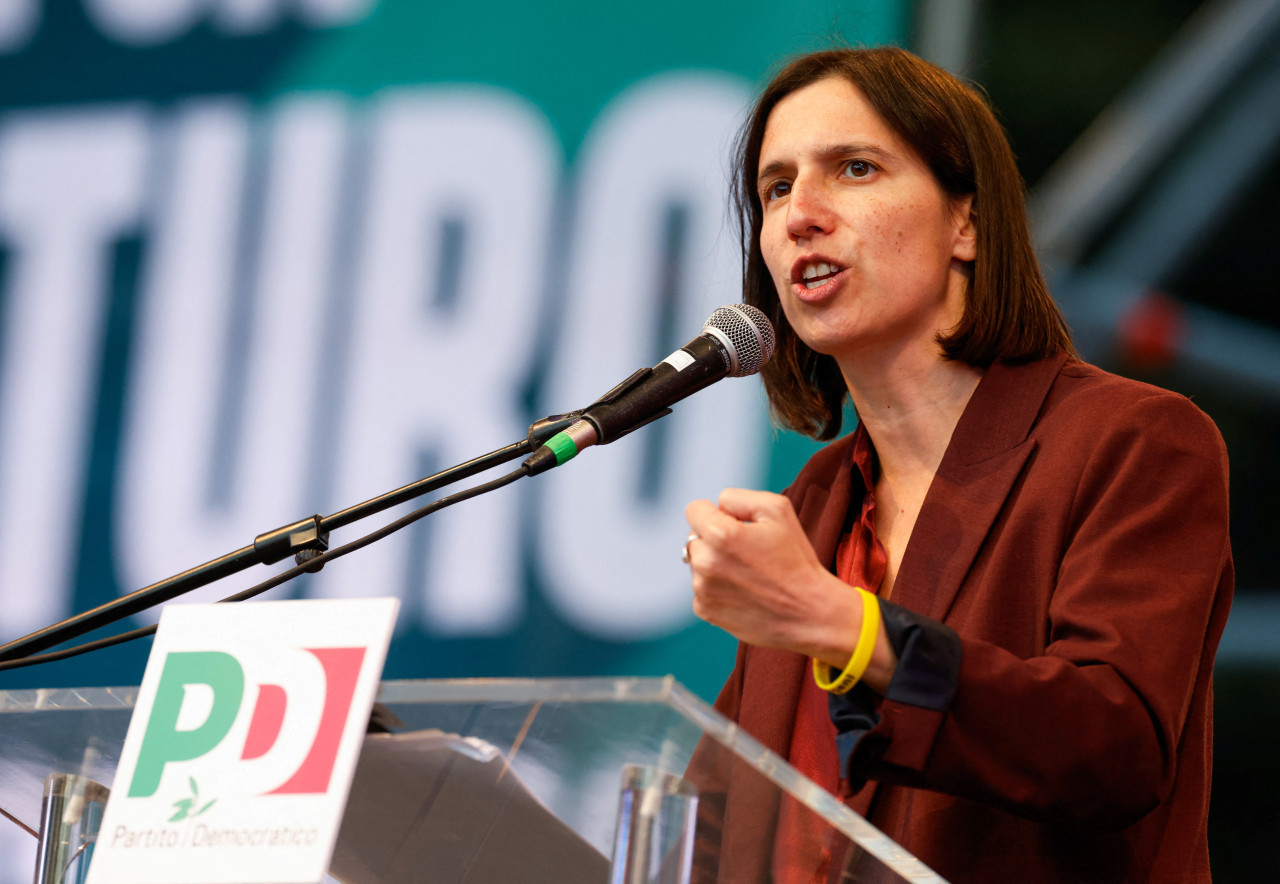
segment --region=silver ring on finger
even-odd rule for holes
[[[698,539],[698,535],[691,531],[688,535],[683,547],[682,556],[682,561],[685,565],[690,563],[690,544],[696,539]]]

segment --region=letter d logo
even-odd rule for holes
[[[181,652],[173,651],[166,657],[129,791],[129,797],[150,797],[158,789],[165,764],[174,761],[187,761],[208,753],[227,735],[234,723],[244,694],[245,678],[241,666],[232,655],[220,651]],[[205,721],[192,730],[178,730],[177,725],[187,684],[205,684],[213,690],[213,705]]]

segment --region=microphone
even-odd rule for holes
[[[535,475],[563,464],[589,446],[610,443],[651,422],[671,413],[671,405],[726,376],[741,377],[757,373],[774,353],[775,332],[767,317],[758,309],[746,303],[717,308],[706,321],[702,333],[652,368],[641,368],[582,412],[581,419],[550,438],[523,462],[527,475]]]

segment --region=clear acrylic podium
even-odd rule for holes
[[[435,680],[386,682],[381,685],[374,723],[390,723],[390,732],[367,735],[330,873],[345,884],[540,882],[634,884],[696,882],[941,882],[942,878],[669,677],[664,679]],[[81,881],[92,854],[92,841],[128,726],[135,688],[0,692],[0,801],[0,827],[27,827],[36,881]]]

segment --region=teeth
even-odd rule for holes
[[[837,272],[837,268],[825,262],[820,262],[808,265],[804,269],[802,275],[806,289],[813,289],[818,287],[825,283],[825,278]]]

